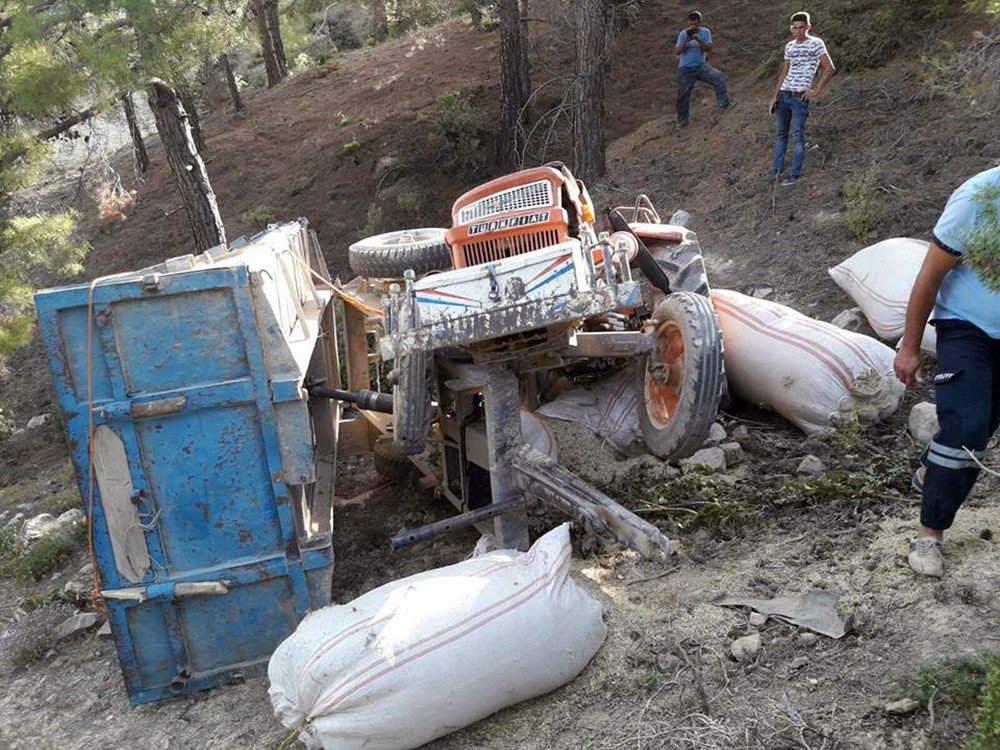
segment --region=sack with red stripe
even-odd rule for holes
[[[333,750],[403,750],[415,748],[513,704],[551,691],[577,676],[603,644],[607,633],[602,607],[569,577],[571,550],[567,523],[539,538],[527,553],[502,549],[452,565],[388,583],[344,605],[334,605],[310,614],[277,649],[269,662],[270,695],[276,714],[286,727],[300,729],[299,738],[310,748]]]
[[[908,238],[891,238],[863,249],[828,271],[829,275],[858,305],[876,334],[884,340],[895,343],[904,333],[906,310],[910,294],[929,247],[926,241]],[[920,348],[931,353],[937,351],[934,327],[927,325]]]
[[[893,373],[894,351],[887,346],[868,336],[843,330],[833,325],[810,318],[786,306],[726,290],[713,290],[712,298],[723,335],[725,368],[731,391],[741,399],[773,409],[808,434],[818,431],[839,420],[858,420],[865,423],[875,422],[895,412],[905,388]]]

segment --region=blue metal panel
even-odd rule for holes
[[[308,610],[329,604],[332,551],[327,537],[300,553],[288,482],[303,482],[302,458],[312,455],[312,435],[306,429],[283,446],[295,465],[283,466],[275,408],[302,409],[301,376],[269,377],[257,324],[249,268],[240,264],[161,275],[149,283],[136,276],[101,284],[94,290],[92,316],[88,311],[88,286],[40,291],[36,304],[82,493],[87,498],[89,451],[87,338],[89,318],[93,319],[92,379],[94,425],[106,425],[122,442],[133,492],[131,500],[142,524],[127,531],[142,538],[152,563],[144,581],[130,583],[116,567],[109,514],[95,488],[94,545],[117,649],[130,699],[143,702],[213,686],[255,665],[259,667]],[[214,593],[189,594],[191,584],[218,587]],[[253,283],[277,283],[263,274]]]

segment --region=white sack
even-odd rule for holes
[[[345,605],[334,605],[308,615],[293,634],[278,647],[269,662],[270,695],[277,717],[289,728],[301,728],[300,739],[310,748],[333,750],[403,750],[415,748],[513,704],[549,692],[574,678],[594,656],[607,636],[602,607],[568,577],[571,552],[567,523],[541,537],[527,553],[502,550],[383,585]]]
[[[893,374],[894,351],[871,337],[843,330],[831,324],[812,319],[786,306],[726,290],[713,290],[712,297],[723,335],[725,368],[730,387],[738,397],[773,409],[808,434],[821,430],[837,418],[874,422],[891,415],[897,408],[905,388]]]
[[[645,452],[644,444],[638,418],[638,390],[636,386],[634,369],[627,368],[617,374],[587,386],[578,387],[563,392],[552,401],[537,408],[538,413],[551,418],[580,423],[605,440],[613,449],[626,456],[633,456]]]
[[[862,249],[827,272],[831,277],[859,306],[876,334],[885,341],[896,342],[904,334],[906,310],[910,294],[929,247],[929,242],[910,238],[891,238]],[[934,327],[927,325],[920,348],[931,353],[937,351]]]

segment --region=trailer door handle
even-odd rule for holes
[[[105,599],[128,600],[141,602],[161,599],[172,600],[190,596],[209,595],[221,595],[229,592],[229,581],[207,581],[205,582],[186,582],[174,583],[170,582],[153,584],[147,587],[133,587],[118,589],[102,590],[101,594]]]
[[[140,418],[170,414],[182,410],[186,404],[187,395],[182,395],[154,400],[138,403],[134,402],[130,404],[129,413],[132,418]]]

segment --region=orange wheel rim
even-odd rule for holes
[[[666,427],[677,411],[683,383],[685,353],[683,336],[677,324],[668,320],[658,329],[653,351],[650,353],[648,363],[644,373],[644,394],[647,414],[653,426],[658,429]]]

